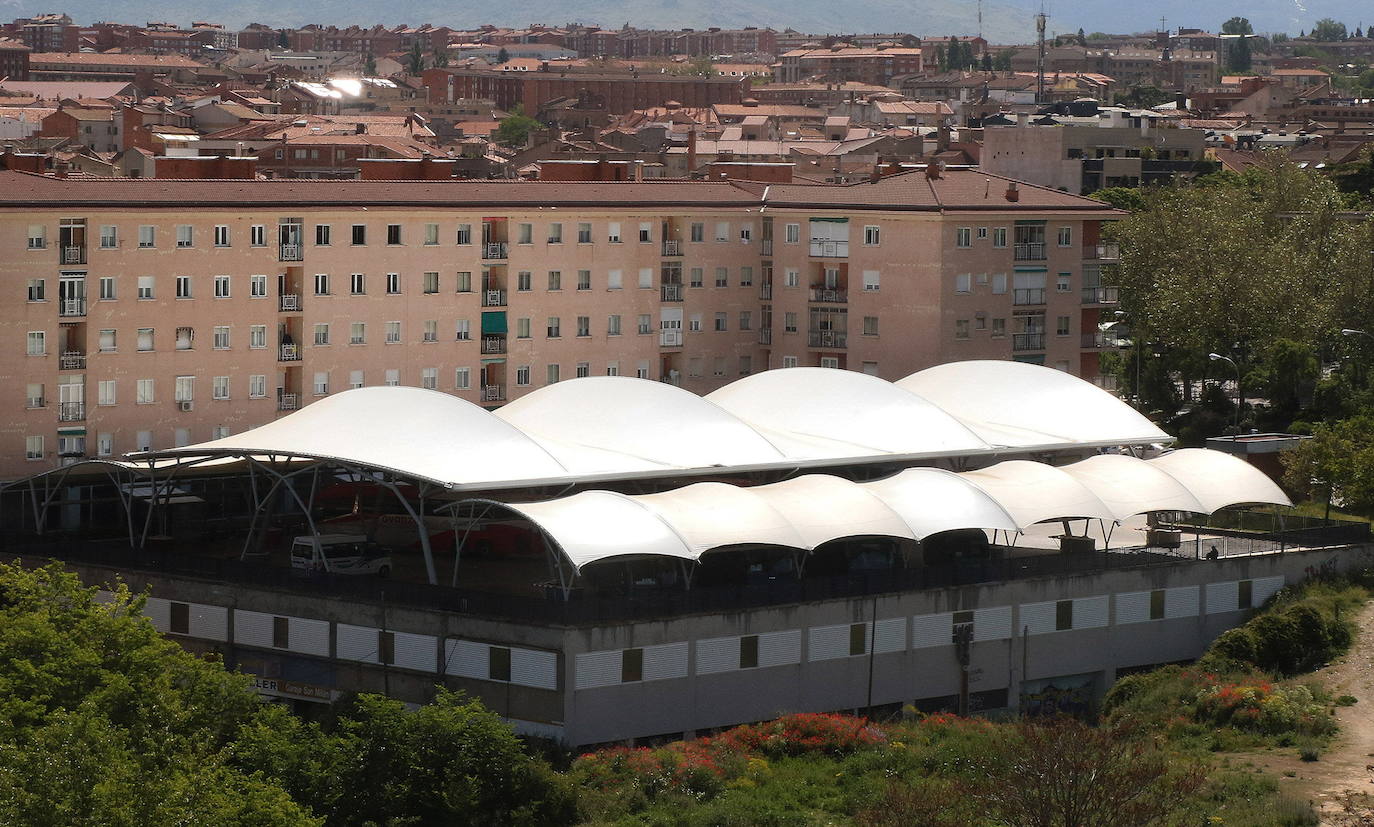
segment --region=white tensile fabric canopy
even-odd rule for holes
[[[1014,362],[966,362],[940,366],[893,383],[853,371],[813,368],[771,370],[736,381],[703,398],[664,383],[625,377],[578,378],[538,389],[494,412],[448,394],[408,387],[365,387],[331,395],[259,428],[209,442],[130,455],[136,461],[250,457],[318,459],[383,471],[456,489],[482,489],[697,473],[813,468],[878,461],[997,456],[1028,451],[1146,444],[1170,439],[1121,401],[1066,373]]]
[[[663,556],[695,561],[714,549],[744,545],[768,545],[808,551],[837,539],[873,536],[917,540],[955,529],[1020,531],[1043,521],[1083,518],[1117,522],[1140,513],[1157,510],[1210,512],[1226,506],[1253,503],[1288,504],[1287,498],[1259,469],[1226,454],[1190,448],[1150,462],[1125,455],[1101,455],[1060,468],[1028,461],[1008,461],[981,470],[959,474],[932,468],[909,468],[883,480],[859,483],[824,474],[805,475],[786,481],[746,488],[723,483],[699,483],[663,493],[630,496],[598,490],[547,501],[506,506],[526,516],[558,546],[575,569],[606,559],[628,556]]]

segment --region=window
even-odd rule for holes
[[[975,314],[974,325],[974,329],[981,331],[987,329],[987,321],[986,312],[980,311]]]
[[[470,381],[471,373],[470,368],[465,367],[455,368],[455,389],[460,390],[466,390],[470,388]]]
[[[422,341],[427,342],[437,342],[437,320],[427,320],[423,322]]]
[[[141,451],[151,450],[152,440],[151,431],[142,430],[136,432],[135,443],[135,449]]]
[[[230,229],[228,225],[215,225],[213,231],[213,243],[215,247],[230,247]]]
[[[739,316],[739,321],[738,326],[741,331],[746,331],[751,329],[752,321],[752,311],[740,311]]]
[[[689,287],[699,288],[703,286],[704,274],[704,268],[698,267],[690,268],[689,275]]]
[[[472,245],[472,228],[471,224],[459,224],[457,228],[456,239],[456,244],[461,245]]]
[[[267,280],[265,275],[252,275],[250,278],[250,297],[255,298],[262,298],[266,296]]]
[[[471,282],[471,271],[460,271],[456,273],[456,292],[461,293],[467,293],[472,291]]]
[[[44,225],[29,225],[27,246],[29,250],[40,249],[46,248],[46,230]]]
[[[313,391],[315,395],[327,395],[329,391],[328,375],[326,370],[321,372],[315,372],[313,378]]]
[[[1056,292],[1061,293],[1067,293],[1071,291],[1071,273],[1061,273],[1057,275],[1056,286]]]
[[[519,271],[517,274],[517,292],[529,292],[532,288],[532,274],[528,271]]]
[[[116,330],[112,329],[103,329],[99,331],[98,348],[99,352],[112,352],[116,351]]]
[[[704,223],[700,222],[692,222],[689,228],[689,240],[692,242],[700,242],[704,241]]]
[[[784,239],[785,243],[792,244],[799,243],[800,239],[800,223],[787,223],[784,229]]]
[[[175,294],[177,299],[187,299],[192,298],[192,284],[190,276],[177,276],[175,279]]]
[[[637,332],[640,334],[650,334],[652,331],[652,318],[650,314],[639,314],[637,320]]]
[[[226,275],[214,276],[214,298],[229,298],[231,294],[230,277]]]
[[[794,268],[787,268],[784,273],[784,286],[790,288],[795,288],[799,286],[800,275],[798,270]]]
[[[44,447],[44,437],[40,435],[38,436],[26,436],[25,440],[27,460],[42,460],[45,454]]]
[[[262,398],[266,396],[266,375],[259,374],[257,375],[250,375],[249,382],[249,394],[250,398]]]
[[[960,274],[955,276],[955,293],[962,294],[967,294],[972,292],[972,283],[971,274]]]
[[[607,272],[607,290],[618,290],[622,289],[623,283],[623,274],[621,270],[611,270]]]
[[[141,352],[149,352],[154,350],[154,328],[138,328],[136,338],[136,349]]]
[[[1253,608],[1253,580],[1242,580],[1238,582],[1238,609],[1244,609]]]
[[[175,378],[174,397],[175,401],[182,402],[194,401],[194,376],[179,376]]]
[[[250,225],[250,245],[256,247],[266,246],[266,238],[265,225]]]
[[[216,326],[213,328],[212,343],[212,348],[221,350],[230,348],[230,326]]]
[[[642,681],[643,659],[643,650],[639,648],[623,650],[622,655],[621,679],[623,683]]]
[[[100,380],[97,385],[97,389],[98,393],[97,397],[99,406],[111,406],[116,404],[117,400],[117,387],[116,380]],[[41,386],[39,386],[40,392],[38,399],[41,407],[42,400]]]
[[[553,384],[560,381],[560,365],[556,364],[551,364],[547,366],[546,376],[547,380],[547,384]]]
[[[387,239],[386,243],[393,246],[402,244],[402,226],[399,224],[387,224]]]
[[[152,404],[155,400],[155,387],[153,378],[136,380],[136,404]]]
[[[879,319],[875,316],[865,316],[863,319],[863,335],[872,336],[878,335],[879,327]]]
[[[730,239],[730,226],[728,222],[716,222],[715,227],[715,233],[714,237],[716,242],[728,242]]]
[[[880,226],[869,225],[864,227],[864,246],[878,246],[880,243]]]
[[[561,290],[561,271],[548,271],[547,277],[548,281],[548,291],[556,291]]]
[[[31,302],[40,302],[45,300],[45,279],[29,279],[27,285],[27,300]]]
[[[547,323],[547,338],[557,338],[561,336],[560,327],[560,321],[559,317],[549,317]]]
[[[653,289],[653,268],[640,268],[638,276],[638,285],[640,289]]]
[[[865,654],[867,651],[867,641],[868,623],[856,623],[850,625],[849,644],[849,654],[852,656]]]
[[[426,272],[422,274],[422,292],[425,294],[437,294],[439,291],[439,272]]]
[[[399,343],[401,340],[401,321],[390,321],[386,323],[385,338],[386,343]]]
[[[649,361],[642,360],[637,363],[636,370],[636,377],[640,379],[648,379],[650,375]]]
[[[530,386],[530,367],[527,365],[517,367],[516,374],[516,386]]]
[[[365,295],[365,275],[361,273],[354,273],[350,275],[350,295]]]
[[[955,321],[955,339],[968,339],[970,335],[970,329],[969,320],[965,319]]]
[[[114,277],[100,277],[98,284],[98,295],[101,300],[114,300],[116,297],[116,283]]]
[[[548,228],[547,243],[552,244],[562,244],[562,223],[551,223]]]
[[[795,312],[784,312],[784,333],[796,333],[798,330],[798,314]]]
[[[638,227],[638,241],[641,243],[652,243],[652,224],[647,222],[641,222]]]
[[[877,292],[880,288],[880,271],[872,270],[865,270],[862,274],[863,291],[867,292]]]
[[[111,456],[114,452],[113,434],[109,433],[99,433],[97,436],[97,456]]]
[[[749,243],[752,239],[752,225],[741,225],[739,233],[741,243]]]
[[[212,399],[219,400],[227,400],[229,397],[229,376],[216,376],[212,378]]]
[[[366,245],[367,230],[366,225],[360,224],[355,224],[351,226],[351,244],[355,246],[362,246]]]
[[[956,246],[960,248],[967,248],[971,247],[971,228],[964,227],[956,229]]]
[[[992,325],[991,336],[994,338],[1000,338],[1006,335],[1005,329],[1006,325],[1006,321],[1005,318],[992,318]]]
[[[314,293],[318,296],[325,296],[329,294],[329,278],[328,274],[316,274],[314,278]]]
[[[700,332],[702,329],[702,318],[700,313],[690,315],[688,322],[688,330],[692,332]]]
[[[114,225],[100,225],[100,247],[103,249],[112,249],[118,247],[118,238],[117,227]]]
[[[1007,245],[1007,231],[1005,227],[993,228],[992,235],[992,243],[994,248],[1005,248]]]
[[[1056,335],[1061,336],[1068,336],[1070,333],[1070,316],[1057,316]]]
[[[331,225],[325,224],[317,224],[315,227],[315,244],[318,246],[330,246],[331,242]]]
[[[194,231],[192,225],[176,225],[176,248],[189,248],[193,246]]]
[[[421,372],[421,387],[426,389],[437,390],[437,368],[423,368]]]
[[[1061,600],[1056,602],[1056,612],[1055,627],[1056,631],[1069,630],[1073,628],[1073,600]]]
[[[586,291],[591,289],[591,270],[579,270],[577,274],[577,290],[582,291]]]
[[[44,331],[30,331],[27,335],[27,345],[26,354],[32,356],[39,356],[46,355],[46,335]]]
[[[714,286],[718,288],[728,287],[728,268],[724,267],[717,267],[715,270]]]
[[[1150,591],[1150,612],[1149,617],[1153,620],[1161,619],[1165,618],[1166,594],[1164,589]]]
[[[350,326],[350,344],[355,345],[365,344],[366,340],[366,325],[362,322],[353,322]]]
[[[505,647],[491,646],[488,649],[488,675],[490,680],[497,681],[511,681],[511,650]]]
[[[587,362],[578,362],[575,367],[575,378],[587,378],[590,374],[590,364]]]
[[[139,228],[139,242],[138,246],[141,248],[151,248],[155,247],[156,227],[152,225],[141,225]]]
[[[607,226],[608,238],[608,242],[614,244],[621,243],[621,226],[619,222],[609,222]]]
[[[739,375],[749,375],[752,371],[752,357],[749,355],[741,355],[739,358]]]
[[[470,320],[466,319],[458,319],[455,325],[455,340],[460,341],[467,341],[471,339]]]
[[[387,386],[397,386],[399,383],[399,370],[395,369],[386,369],[384,377],[384,384]]]
[[[429,246],[435,246],[439,244],[439,225],[436,223],[426,223],[424,226],[424,245]]]
[[[728,330],[728,315],[724,312],[716,312],[714,315],[714,331],[721,332]]]
[[[590,336],[590,318],[587,316],[579,316],[576,318],[577,334],[578,337],[586,337]]]
[[[621,315],[609,315],[607,323],[607,336],[617,336],[621,335]]]
[[[976,238],[980,240],[984,240],[988,238],[988,227],[977,227]]]
[[[250,330],[249,345],[250,349],[261,349],[266,348],[266,325],[251,325]]]
[[[531,320],[527,317],[516,319],[516,331],[517,338],[526,339],[531,338]]]
[[[587,243],[591,243],[592,239],[592,225],[589,223],[578,223],[578,243],[582,244]]]
[[[395,295],[401,292],[399,281],[399,274],[395,273],[389,273],[385,275],[386,285],[386,293],[390,295]]]
[[[618,361],[607,362],[606,375],[609,376],[619,376],[620,374]]]
[[[1063,247],[1068,247],[1072,245],[1072,227],[1060,227],[1058,230],[1058,246]]]

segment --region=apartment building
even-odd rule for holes
[[[848,186],[689,181],[643,182],[280,181],[79,179],[0,171],[0,272],[10,296],[0,312],[5,418],[0,437],[0,477],[14,478],[76,458],[187,444],[245,430],[331,393],[362,385],[401,384],[428,387],[493,407],[547,383],[582,375],[632,375],[707,392],[735,378],[769,368],[805,365],[860,370],[892,380],[939,362],[977,358],[1033,360],[1090,378],[1097,376],[1098,313],[1114,296],[1100,285],[1099,225],[1118,214],[1099,202],[982,173],[934,168]]]

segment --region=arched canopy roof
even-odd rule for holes
[[[1061,467],[1062,471],[1092,490],[1113,512],[1119,521],[1135,515],[1152,511],[1184,511],[1201,513],[1209,511],[1197,498],[1188,487],[1159,467],[1130,456],[1121,454],[1103,454]]]
[[[860,484],[874,494],[900,515],[919,539],[944,531],[973,528],[1015,531],[1021,528],[1004,506],[964,475],[933,468],[911,468],[884,479]]]
[[[880,499],[859,485],[832,475],[812,474],[751,489],[790,521],[805,542],[802,547],[809,550],[836,539],[863,536],[885,536],[909,539],[917,539],[906,522]]]
[[[1215,450],[1191,448],[1177,450],[1148,461],[1151,466],[1163,470],[1188,488],[1202,506],[1204,512],[1209,513],[1231,506],[1245,504],[1265,504],[1292,505],[1291,500],[1268,476],[1240,458]]]
[[[713,549],[731,545],[754,544],[778,545],[794,548],[810,548],[808,544],[790,520],[774,508],[770,500],[756,493],[757,489],[743,488],[723,483],[709,482],[693,484],[670,492],[630,497],[633,501],[657,515],[662,520],[673,527],[697,556]]]
[[[576,570],[592,562],[610,558],[641,555],[696,560],[700,555],[668,524],[653,511],[623,495],[604,491],[589,491],[562,498],[533,503],[502,504],[531,520],[553,540]]]
[[[1042,463],[1018,460],[1000,463],[985,469],[963,473],[963,477],[976,485],[1000,504],[1022,528],[1047,520],[1070,518],[1116,519],[1115,514],[1092,490],[1062,470]]]
[[[972,432],[993,445],[1028,447],[1057,444],[1099,445],[1158,442],[1170,442],[1174,439],[1115,396],[1068,373],[1043,366],[1012,361],[980,360],[944,364],[922,370],[896,382],[897,386],[921,396],[963,422]]]

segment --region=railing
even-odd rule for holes
[[[282,294],[279,298],[279,312],[298,312],[302,310],[302,303],[300,294]]]
[[[70,351],[61,353],[59,361],[59,370],[86,370],[87,358],[85,352],[73,351]]]
[[[298,394],[292,393],[279,392],[277,400],[277,410],[282,411],[291,411],[299,409],[300,405],[300,399]]]
[[[847,257],[849,241],[827,240],[811,240],[809,253],[811,257]]]
[[[773,239],[762,239],[760,243],[761,247],[761,256],[768,257],[773,255]]]
[[[1091,304],[1117,304],[1119,300],[1119,288],[1115,287],[1092,286],[1081,288],[1081,303],[1086,305]]]
[[[771,300],[773,296],[773,285],[770,283],[760,284],[760,291],[759,296],[761,300]]]
[[[487,289],[483,291],[482,307],[504,307],[507,303],[507,295],[505,289]]]
[[[662,330],[660,333],[660,347],[679,347],[683,346],[683,332],[680,330]]]
[[[1026,243],[1022,244],[1014,244],[1014,260],[1019,261],[1041,261],[1046,260],[1046,245],[1043,243]]]
[[[302,245],[298,244],[281,244],[279,261],[303,261],[303,252]]]
[[[679,302],[683,301],[683,286],[680,284],[665,284],[661,286],[661,300],[665,302]]]
[[[293,343],[289,344],[284,343],[279,345],[279,361],[300,361],[299,345]]]
[[[1013,306],[1039,305],[1044,305],[1046,302],[1046,288],[1024,288],[1013,290]]]
[[[1255,538],[1281,542],[1285,545],[1307,546],[1312,547],[1367,543],[1370,537],[1370,524],[1365,522],[1326,519],[1284,513],[1227,510],[1208,516],[1180,515],[1170,523],[1175,527],[1204,534],[1225,537]]]
[[[1045,350],[1045,335],[1042,331],[1041,333],[1016,333],[1012,335],[1013,343],[1013,351],[1020,351]]]
[[[762,328],[757,331],[758,335],[758,343],[761,345],[772,345],[772,328]]]
[[[81,317],[87,315],[87,306],[85,298],[70,298],[59,301],[59,316],[64,317]]]
[[[482,400],[488,402],[496,402],[505,400],[505,385],[496,384],[494,385],[484,385],[482,388]]]
[[[1105,333],[1099,332],[1095,333],[1085,333],[1081,334],[1081,349],[1095,349],[1114,348],[1118,346],[1117,340]]]
[[[74,245],[72,246],[63,246],[61,249],[61,263],[70,265],[73,264],[86,264],[86,249],[84,246]]]
[[[59,402],[58,419],[62,422],[73,422],[85,420],[85,406],[84,402]]]
[[[483,259],[506,259],[508,250],[507,242],[488,242],[483,245]]]
[[[1084,260],[1109,261],[1116,261],[1120,259],[1119,245],[1111,243],[1085,247],[1083,251]]]
[[[481,338],[481,354],[504,354],[507,350],[507,341],[505,336],[498,336],[488,335]]]
[[[834,288],[811,288],[809,300],[812,302],[831,303],[847,303],[847,291]]]
[[[681,242],[678,240],[664,240],[661,247],[663,256],[678,256],[682,255],[681,248]]]
[[[1114,391],[1118,389],[1118,377],[1113,374],[1100,374],[1092,378],[1092,384],[1104,390],[1110,391]]]
[[[808,337],[808,346],[814,348],[833,348],[838,349],[847,347],[847,333],[835,331],[810,331]]]

